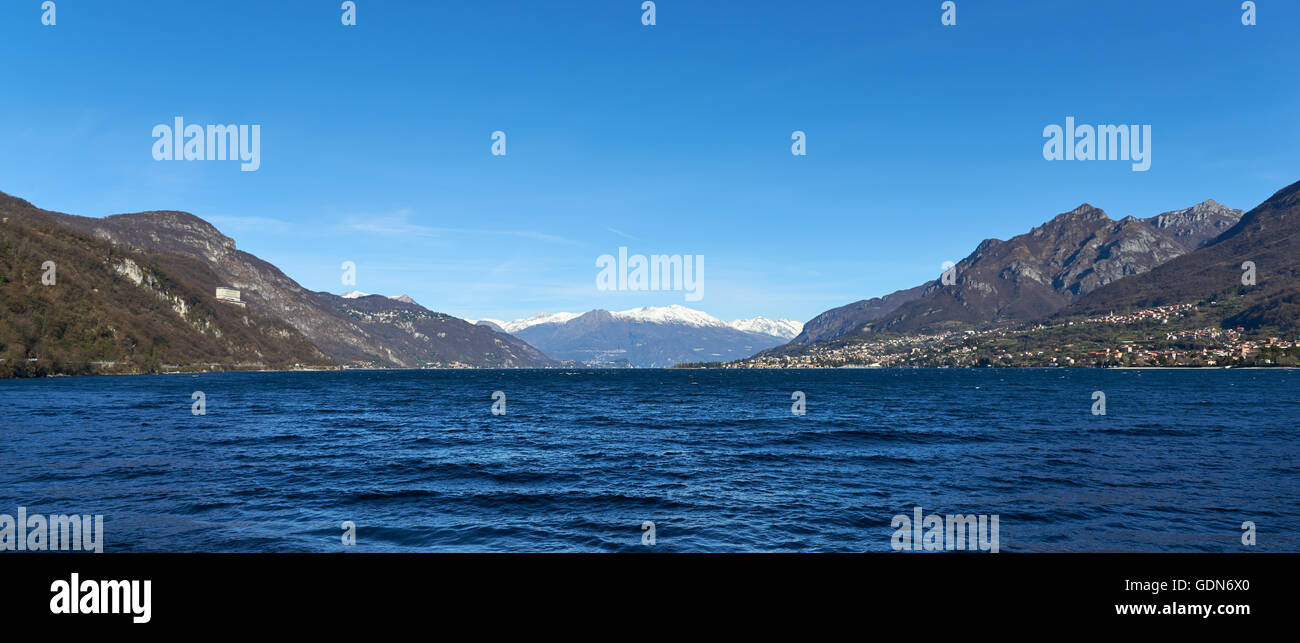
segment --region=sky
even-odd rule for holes
[[[340,0],[150,2],[109,0],[56,0],[55,25],[42,25],[41,0],[0,0],[0,189],[45,209],[91,216],[150,210],[191,211],[311,290],[407,294],[430,309],[472,319],[683,304],[726,320],[763,315],[806,321],[824,310],[929,281],[988,237],[1007,239],[1086,202],[1112,215],[1145,217],[1212,199],[1247,210],[1300,177],[1300,85],[1295,79],[1300,42],[1300,2],[1256,0],[1256,25],[1244,26],[1238,0],[1042,0],[1032,3],[956,0],[956,25],[944,26],[940,0],[787,2],[658,0],[654,26],[643,25],[642,0],[412,1],[356,0],[356,25],[344,26]],[[1127,161],[1048,161],[1043,129],[1070,116],[1080,123],[1150,125],[1151,167],[1137,173]],[[153,129],[180,116],[186,123],[259,125],[260,168],[242,172],[238,161],[155,161]],[[597,259],[622,247],[629,253],[704,256],[704,298],[689,302],[684,292],[598,290]],[[806,134],[806,155],[791,154],[794,131]],[[491,153],[496,131],[506,133],[505,156]],[[342,283],[345,261],[354,262],[356,285]]]

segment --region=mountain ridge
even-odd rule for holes
[[[1123,280],[1091,293],[1054,315],[1062,317],[1202,301],[1222,301],[1234,307],[1223,320],[1226,325],[1253,328],[1265,326],[1295,329],[1300,323],[1300,240],[1300,185],[1299,181],[1283,188],[1244,215],[1231,227],[1193,252],[1181,256],[1131,280]],[[1252,285],[1243,283],[1245,261],[1256,267],[1256,282]]]
[[[945,285],[938,279],[882,297],[859,301],[823,312],[805,324],[803,332],[788,344],[766,351],[773,355],[799,350],[813,343],[882,332],[907,333],[1021,322],[1050,315],[1096,289],[1134,274],[1140,274],[1208,243],[1206,238],[1241,218],[1243,211],[1230,209],[1211,199],[1181,210],[1173,210],[1144,219],[1127,216],[1116,221],[1096,206],[1084,203],[1008,240],[986,239],[955,266],[955,283]]]
[[[668,367],[680,363],[739,359],[784,342],[789,337],[733,327],[734,322],[725,322],[700,311],[679,305],[661,307],[643,307],[620,311],[597,309],[580,314],[566,313],[536,315],[522,321],[550,320],[520,326],[514,322],[507,322],[505,328],[547,353],[558,359],[597,366]],[[755,325],[764,325],[751,319],[737,321]]]
[[[235,241],[201,218],[186,212],[161,210],[94,218],[54,212],[45,213],[56,223],[116,247],[140,250],[163,269],[181,270],[188,262],[196,260],[207,268],[207,273],[195,276],[199,292],[213,293],[217,286],[238,289],[250,313],[287,322],[334,362],[356,366],[415,367],[468,366],[514,367],[552,366],[555,362],[520,339],[426,309],[411,301],[379,297],[388,310],[378,310],[379,302],[366,303],[360,311],[353,300],[307,290],[273,265],[236,247]]]
[[[155,254],[115,245],[104,239],[64,225],[54,213],[39,208],[22,199],[0,192],[0,377],[63,374],[123,373],[192,370],[334,367],[335,362],[304,337],[297,329],[275,318],[216,300],[207,285],[220,280],[200,260],[176,258],[164,265]],[[44,283],[45,273],[53,277],[49,286]]]
[[[769,318],[762,316],[726,321],[716,318],[701,311],[677,304],[659,307],[641,307],[619,311],[608,311],[614,318],[662,323],[681,323],[697,326],[726,326],[743,331],[789,338],[794,337],[802,328],[802,322],[785,318]],[[473,323],[487,322],[508,332],[517,332],[536,325],[551,323],[563,323],[582,315],[583,313],[560,312],[554,313],[543,312],[529,317],[506,321],[490,318],[467,320]]]

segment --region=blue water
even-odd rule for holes
[[[0,381],[0,512],[104,514],[106,551],[889,551],[892,516],[913,511],[999,515],[1001,551],[1300,551],[1300,435],[1300,372],[1292,370],[873,370],[818,371],[398,371],[173,375]],[[791,416],[792,391],[807,395],[807,416]],[[495,389],[507,393],[505,417],[489,413]],[[1242,546],[1241,523],[1256,523],[1258,545]],[[343,520],[356,523],[356,547],[341,545]],[[207,415],[191,414],[193,390],[205,392]],[[642,521],[655,522],[656,545],[641,545]],[[1091,414],[1096,390],[1106,393],[1107,415]]]

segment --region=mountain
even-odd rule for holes
[[[339,297],[346,299],[354,299],[371,296],[371,294],[357,290],[353,290],[339,295]],[[404,303],[415,304],[414,300],[406,294],[404,294],[397,296],[387,296],[387,298],[393,300]]]
[[[869,324],[870,331],[909,332],[1032,320],[1053,313],[1077,297],[1125,276],[1142,273],[1188,251],[1170,233],[1130,217],[1114,222],[1102,211],[1086,203],[1008,241],[988,240],[956,265],[955,285],[945,286],[937,280],[926,287],[921,299],[904,304],[890,314]]]
[[[497,320],[487,319],[475,320],[466,320],[476,325],[490,328],[495,331],[502,333],[508,333],[503,327],[501,322]]]
[[[904,304],[921,298],[926,290],[927,285],[921,285],[910,289],[897,291],[885,296],[860,301],[823,312],[804,324],[800,333],[792,340],[791,345],[802,345],[831,339],[859,331],[866,323],[885,316]]]
[[[558,359],[600,366],[666,367],[685,362],[724,361],[740,359],[782,343],[797,330],[798,322],[760,318],[732,322],[747,328],[739,328],[699,311],[679,305],[664,307],[645,307],[616,312],[596,310],[581,314],[569,313],[544,314],[501,324],[503,328]],[[759,332],[758,328],[773,329],[773,333]]]
[[[1147,224],[1170,233],[1178,241],[1190,250],[1202,247],[1236,224],[1244,214],[1243,210],[1230,209],[1211,199],[1191,207],[1168,212],[1143,220]]]
[[[420,307],[407,297],[391,299],[354,292],[349,299],[305,289],[270,263],[236,248],[235,242],[204,220],[189,213],[173,211],[154,211],[95,218],[56,213],[46,213],[57,223],[109,244],[120,252],[137,250],[145,253],[163,270],[180,274],[200,266],[204,273],[195,275],[194,284],[210,300],[217,286],[238,289],[248,312],[287,323],[332,360],[342,364],[389,367],[466,366],[493,367],[534,367],[551,365],[553,361],[521,340]]]
[[[1207,244],[1143,274],[1122,280],[1091,292],[1060,313],[1064,316],[1115,312],[1173,304],[1205,302],[1218,322],[1225,326],[1246,328],[1275,327],[1294,332],[1300,327],[1300,181],[1284,188],[1240,218],[1236,224]],[[1256,268],[1255,285],[1242,284],[1244,262],[1252,262]]]
[[[1049,316],[1090,292],[1131,275],[1141,274],[1206,244],[1205,239],[1239,220],[1242,211],[1229,209],[1211,200],[1182,210],[1168,212],[1143,220],[1128,216],[1116,222],[1100,209],[1086,203],[1010,240],[987,239],[955,266],[955,284],[945,285],[938,279],[904,291],[826,311],[806,324],[802,333],[786,346],[775,349],[771,353],[795,351],[808,344],[848,336],[882,332],[907,333],[1021,322]]]
[[[781,318],[775,320],[760,316],[754,318],[735,320],[728,323],[729,326],[738,330],[772,336],[788,340],[797,336],[803,330],[803,323],[794,320]]]
[[[570,313],[566,312],[556,313],[546,313],[544,312],[530,317],[516,320],[509,322],[505,322],[498,320],[485,320],[493,323],[499,326],[507,333],[514,333],[530,327],[544,324],[563,323],[580,316],[580,313]]]
[[[118,245],[62,223],[62,215],[42,210],[22,200],[0,192],[0,377],[58,374],[319,367],[330,366],[334,362],[307,339],[299,329],[272,316],[215,298],[214,289],[224,281],[206,263],[191,257],[171,256]],[[53,285],[42,284],[46,261],[54,263]]]
[[[390,297],[379,295],[340,296],[318,291],[316,298],[320,305],[349,319],[378,341],[388,362],[401,367],[422,366],[483,366],[501,368],[546,366],[553,365],[554,361],[524,341],[501,332],[448,315],[430,311],[407,297]]]
[[[721,323],[741,331],[773,336],[789,339],[799,334],[803,324],[797,321],[783,318],[773,320],[762,316],[723,322],[704,313],[679,305],[658,308],[647,307],[612,313],[616,318],[637,320],[654,323],[681,323],[698,326],[714,325]],[[486,318],[470,323],[486,323],[511,333],[537,325],[566,322],[582,315],[568,312],[552,313],[543,312],[529,317],[508,322]]]

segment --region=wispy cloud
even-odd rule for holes
[[[611,227],[607,226],[605,228],[606,230],[619,236],[631,240],[638,240],[638,238],[626,233]]]
[[[557,235],[528,230],[505,228],[472,228],[428,226],[410,222],[411,209],[401,209],[392,215],[367,218],[363,220],[344,223],[339,227],[348,231],[389,236],[418,237],[457,235],[492,235],[521,237],[551,243],[574,245],[583,245],[581,242]]]

